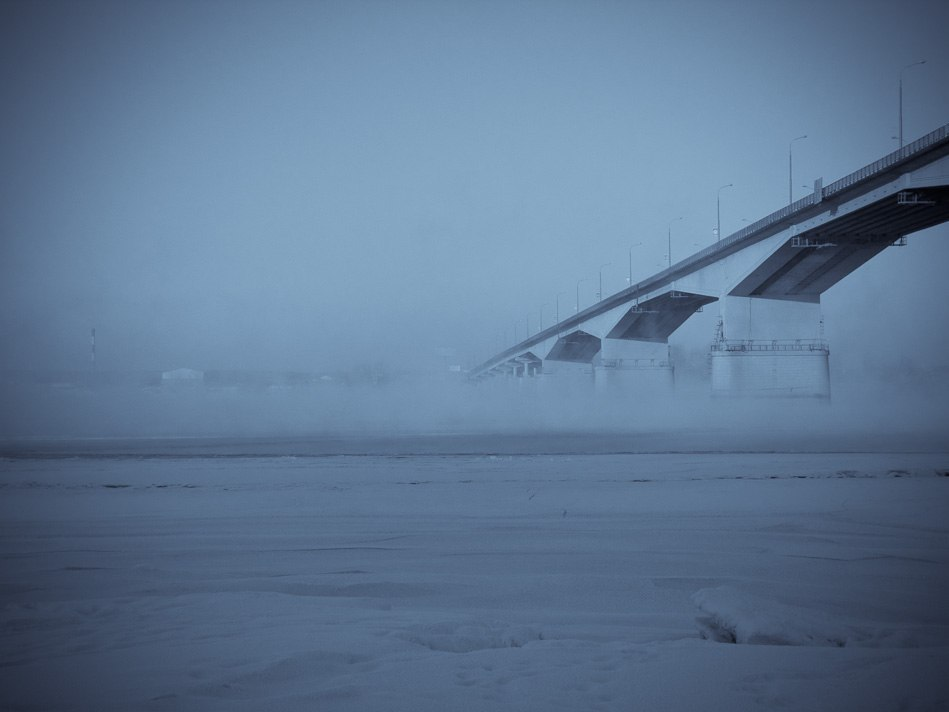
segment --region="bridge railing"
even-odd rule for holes
[[[873,163],[830,184],[823,189],[823,196],[826,197],[839,192],[857,183],[883,171],[918,152],[944,140],[949,134],[949,125],[944,125],[923,137],[893,152]]]
[[[711,351],[726,352],[759,352],[792,351],[796,352],[805,351],[828,351],[829,347],[826,341],[818,339],[816,340],[723,340],[714,342],[711,347]]]
[[[645,359],[629,359],[615,358],[613,359],[601,359],[599,364],[602,368],[626,370],[666,370],[671,367],[671,363],[667,360]]]

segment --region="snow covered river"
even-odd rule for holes
[[[400,453],[378,447],[356,455],[332,444],[318,448],[138,443],[133,447],[92,445],[11,451],[0,463],[0,708],[8,710],[270,710],[366,711],[527,710],[949,710],[949,483],[949,453],[626,452],[610,447],[537,449],[534,445],[411,447]]]

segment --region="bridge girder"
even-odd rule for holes
[[[826,187],[817,180],[814,193],[752,224],[659,273],[611,296],[510,348],[473,370],[473,374],[497,367],[537,346],[554,343],[545,359],[589,363],[602,348],[601,338],[635,340],[657,343],[665,341],[698,308],[723,296],[819,304],[820,294],[904,236],[949,221],[949,124]],[[696,299],[691,309],[657,308],[661,303],[652,300],[671,299],[676,286]],[[639,308],[629,306],[635,299]]]
[[[904,236],[949,220],[949,187],[892,193],[847,215],[837,218],[829,211],[829,220],[790,237],[760,265],[751,271],[728,295],[812,302],[818,302],[822,293]]]

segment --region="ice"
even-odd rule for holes
[[[87,710],[772,710],[936,710],[949,708],[949,611],[943,603],[949,580],[948,453],[890,453],[548,453],[480,454],[433,447],[426,454],[335,455],[290,447],[281,456],[250,454],[218,444],[206,452],[192,444],[151,454],[140,443],[124,454],[99,445],[81,453],[15,454],[0,464],[0,632],[0,709]]]
[[[409,641],[437,651],[464,653],[480,650],[514,647],[520,647],[533,640],[543,640],[543,633],[524,626],[509,626],[502,623],[473,621],[469,623],[444,622],[436,624],[411,626],[403,637]]]

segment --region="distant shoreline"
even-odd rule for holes
[[[740,432],[699,430],[640,432],[525,431],[521,432],[368,434],[351,433],[280,436],[195,436],[171,437],[19,438],[0,439],[0,459],[55,459],[75,457],[289,457],[348,456],[559,455],[683,454],[794,453],[927,453],[949,452],[949,438],[942,432],[911,433],[798,433],[762,428]]]

